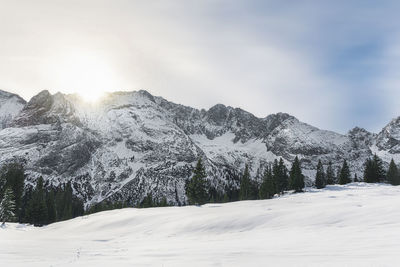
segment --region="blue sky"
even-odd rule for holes
[[[397,1],[265,1],[194,0],[168,1],[89,0],[79,1],[41,0],[33,2],[26,0],[0,1],[0,88],[18,93],[27,99],[43,89],[68,93],[76,92],[90,96],[103,91],[147,89],[152,93],[176,102],[200,108],[208,108],[217,103],[243,108],[261,117],[278,112],[287,112],[312,125],[344,133],[356,125],[377,132],[393,118],[400,115],[399,97],[400,73],[400,30],[398,16],[400,5]]]

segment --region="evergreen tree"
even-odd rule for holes
[[[378,179],[378,182],[382,182],[386,180],[386,172],[384,168],[382,159],[380,158],[375,154],[373,157],[373,161],[375,166]]]
[[[46,203],[47,207],[48,219],[47,224],[52,223],[56,221],[56,210],[55,201],[54,192],[55,191],[51,190],[46,194]]]
[[[239,201],[240,185],[241,176],[240,176],[236,173],[229,170],[224,170],[228,172],[227,175],[227,183],[225,186],[224,190],[227,196],[228,201]]]
[[[278,182],[280,173],[279,168],[279,163],[277,159],[275,159],[272,167],[272,173],[274,181],[275,188],[275,192],[280,194],[280,191],[278,191],[279,187],[278,184],[279,184]]]
[[[385,180],[385,171],[383,167],[383,163],[381,159],[375,154],[372,159],[368,159],[365,163],[364,176],[364,181],[368,183],[374,183],[381,182]]]
[[[64,190],[61,184],[55,191],[55,199],[56,217],[56,221],[61,221],[63,218],[64,202]]]
[[[82,216],[84,213],[84,204],[82,200],[75,196],[73,196],[72,199],[72,218],[79,217],[77,216]]]
[[[374,168],[372,159],[367,159],[365,163],[364,164],[364,172],[363,174],[364,182],[368,183],[372,183],[376,181],[376,178],[374,172]]]
[[[161,200],[158,205],[158,206],[163,207],[167,207],[168,205],[167,199],[164,195],[164,198],[163,196]]]
[[[397,167],[393,159],[392,159],[390,163],[388,171],[386,176],[389,183],[393,185],[399,185],[400,183],[400,175]]]
[[[4,176],[0,173],[0,199],[2,196],[2,192],[3,194],[6,188],[6,186],[7,180],[5,176]]]
[[[262,170],[261,166],[257,168],[256,175],[254,179],[252,180],[253,182],[253,191],[256,190],[258,195],[258,192],[264,177],[264,174]],[[255,193],[254,191],[253,194]]]
[[[324,169],[321,161],[319,160],[318,162],[316,175],[315,180],[315,182],[316,188],[320,189],[325,187],[326,185],[326,181]]]
[[[226,203],[230,201],[229,197],[227,193],[225,193],[223,197],[223,203]]]
[[[83,201],[73,195],[73,191],[71,182],[67,182],[66,184],[60,185],[55,194],[56,221],[67,220],[79,216],[83,215],[84,213]],[[109,204],[105,202],[101,202],[93,206],[93,209],[101,209]],[[102,210],[95,210],[100,211]]]
[[[332,164],[332,163],[333,162],[329,161],[328,166],[326,170],[326,183],[329,185],[335,184],[335,179],[336,181],[335,176],[334,170]]]
[[[62,206],[63,204],[62,213],[62,220],[68,220],[72,218],[73,218],[73,211],[72,206],[73,196],[73,192],[71,183],[72,182],[68,181],[64,188],[63,197],[63,201]]]
[[[241,200],[246,200],[251,199],[251,183],[250,176],[248,168],[248,165],[246,164],[245,168],[241,181],[240,185],[239,198]]]
[[[23,165],[19,163],[8,163],[3,166],[0,171],[0,186],[3,185],[3,188],[0,188],[0,198],[5,188],[10,188],[13,192],[14,199],[15,203],[15,211],[18,221],[21,221],[22,218],[21,213],[22,203],[22,199],[24,191],[24,187],[25,177]]]
[[[0,219],[2,222],[2,226],[4,226],[6,221],[13,221],[15,216],[15,203],[14,199],[13,192],[10,188],[6,188],[4,191],[3,197],[1,202],[0,203]]]
[[[147,195],[142,201],[140,205],[140,207],[145,208],[153,207],[155,206],[154,203],[153,198],[151,193],[148,193]]]
[[[46,202],[45,194],[43,186],[43,179],[44,178],[40,177],[37,182],[37,184],[35,190],[34,190],[31,202],[29,203],[28,214],[29,222],[35,225],[36,226],[42,226],[46,224],[48,220],[48,212]]]
[[[279,162],[275,159],[272,170],[273,178],[276,189],[275,190],[276,193],[281,194],[286,190],[288,189],[288,179],[287,168],[282,158],[280,158]]]
[[[340,181],[341,171],[342,168],[341,167],[337,167],[337,170],[335,178],[335,184],[340,184],[340,182],[339,179]]]
[[[275,195],[276,191],[276,187],[274,183],[274,180],[272,170],[270,167],[267,167],[267,169],[265,171],[262,183],[260,187],[259,194],[259,198],[262,199],[269,199],[273,197]]]
[[[292,167],[290,171],[290,183],[291,189],[295,190],[295,192],[302,192],[304,187],[305,187],[304,179],[304,175],[302,174],[301,167],[298,157],[296,155],[296,157],[292,165]]]
[[[33,192],[33,188],[29,186],[25,189],[25,191],[23,195],[21,206],[21,218],[20,222],[24,222],[25,223],[29,222],[29,217],[28,215],[30,203],[32,199]]]
[[[349,167],[346,160],[344,160],[342,167],[340,170],[339,180],[339,184],[343,185],[344,184],[351,183],[351,179]]]
[[[212,186],[210,187],[209,188],[208,193],[210,197],[211,198],[210,203],[218,203],[222,202],[223,198],[223,193],[219,191],[216,187]]]
[[[209,199],[207,182],[205,179],[207,176],[204,168],[202,162],[201,158],[200,157],[195,168],[193,177],[187,182],[185,187],[187,196],[190,204],[201,205],[206,203]]]
[[[355,182],[359,182],[359,180],[356,172],[354,175],[354,177],[353,181]]]

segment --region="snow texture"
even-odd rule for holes
[[[246,201],[223,204],[208,204],[200,207],[194,206],[139,209],[129,208],[104,212],[77,218],[40,228],[25,225],[7,224],[6,228],[0,230],[0,266],[184,266],[396,266],[400,260],[400,234],[398,230],[400,226],[400,188],[383,184],[352,183],[344,186],[334,185],[322,190],[310,189],[306,193],[290,194],[270,200]]]
[[[22,98],[17,95],[0,90],[0,130],[7,127],[14,117],[19,114],[20,111],[22,110],[26,103]]]
[[[307,185],[313,183],[317,163],[320,159],[325,166],[331,161],[335,169],[347,158],[352,172],[362,176],[363,162],[375,153],[382,157],[386,164],[393,158],[400,162],[400,118],[394,119],[378,135],[356,127],[344,135],[329,131],[322,130],[302,122],[289,114],[279,113],[259,118],[241,109],[218,104],[207,110],[200,110],[173,103],[142,90],[131,92],[115,92],[109,94],[96,104],[89,104],[81,100],[78,95],[51,94],[47,91],[42,91],[27,103],[15,95],[0,90],[0,120],[4,117],[0,134],[0,164],[16,160],[24,163],[27,171],[27,185],[34,185],[38,177],[42,176],[51,187],[71,180],[74,192],[88,205],[105,200],[123,200],[135,205],[151,192],[156,199],[166,198],[170,204],[181,204],[187,202],[184,192],[184,186],[198,158],[202,157],[211,183],[218,190],[223,192],[227,184],[238,187],[238,179],[247,163],[253,179],[260,181],[265,167],[281,156],[289,167],[296,155],[300,158]]]

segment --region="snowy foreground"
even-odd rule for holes
[[[142,209],[127,209],[104,212],[67,221],[40,228],[10,224],[4,229],[0,229],[0,266],[192,266],[397,266],[400,261],[400,186],[394,187],[387,185],[368,185],[361,183],[344,186],[331,186],[323,190],[310,189],[307,193],[289,195],[272,200],[248,201],[224,204],[211,204],[200,207],[177,207]]]

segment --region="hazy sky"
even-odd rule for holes
[[[344,132],[357,125],[376,132],[391,119],[400,115],[400,1],[331,1],[317,0],[313,1],[185,0],[134,1],[130,0],[24,0],[0,0],[0,89],[17,93],[28,99],[43,89],[53,92],[78,92],[88,97],[106,91],[143,89],[172,101],[200,108],[208,108],[217,103],[240,107],[261,117],[278,112],[286,112],[296,116],[301,120],[322,128]]]

